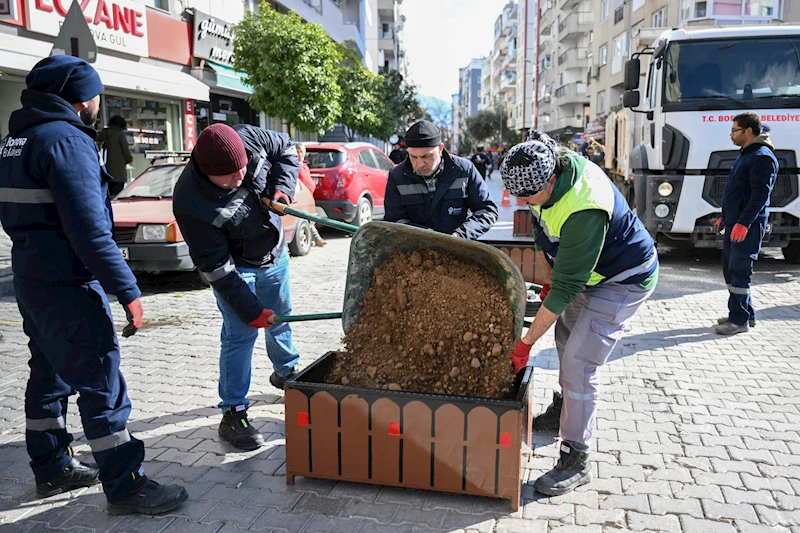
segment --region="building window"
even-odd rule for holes
[[[612,44],[612,51],[613,57],[623,57],[628,55],[627,37],[627,33],[623,32],[614,38]]]
[[[745,15],[756,16],[771,17],[775,16],[776,0],[753,0],[750,2],[746,2],[744,7],[745,11]]]
[[[666,7],[663,7],[652,15],[652,24],[651,24],[653,28],[659,28],[666,27],[667,18],[666,17]]]
[[[608,56],[608,46],[609,45],[605,44],[600,47],[598,57],[599,61],[598,62],[599,67],[607,64]]]
[[[605,90],[597,92],[597,113],[600,114],[605,112]]]
[[[609,0],[601,0],[600,7],[600,17],[601,21],[602,21],[608,18],[609,14]]]
[[[713,4],[713,14],[715,15],[742,16],[742,0],[716,0]],[[700,9],[700,4],[702,4],[703,12],[703,16],[705,16],[706,6],[706,2],[697,2],[696,14]],[[750,4],[750,2],[746,0],[745,4]],[[699,17],[701,15],[695,15]]]
[[[701,18],[707,16],[707,3],[704,1],[698,1],[695,6],[695,18]]]
[[[588,34],[588,43],[591,44],[593,43],[593,30],[590,30]]]
[[[691,12],[693,0],[681,0],[680,9],[680,22],[685,22],[691,19]]]

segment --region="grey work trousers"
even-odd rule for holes
[[[560,434],[562,439],[573,444],[579,449],[586,449],[594,431],[599,392],[598,368],[605,364],[617,342],[621,337],[625,325],[652,293],[653,289],[642,289],[634,285],[610,282],[585,289],[574,302],[567,307],[556,323],[555,338],[559,359],[559,381],[563,391],[563,404],[560,421]]]

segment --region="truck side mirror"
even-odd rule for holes
[[[641,69],[640,60],[637,58],[625,61],[624,80],[624,90],[629,91],[634,90],[639,88],[640,77]]]
[[[637,108],[640,104],[640,92],[637,90],[630,90],[625,92],[623,96],[623,107],[628,108]]]

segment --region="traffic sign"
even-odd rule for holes
[[[78,0],[73,0],[56,38],[50,55],[69,55],[81,58],[90,63],[94,63],[97,57],[97,47],[94,38],[84,15],[82,11]]]

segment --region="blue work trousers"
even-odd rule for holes
[[[729,311],[728,319],[732,324],[743,325],[756,318],[756,314],[752,304],[751,289],[751,279],[754,267],[754,263],[757,259],[766,229],[766,222],[755,221],[750,227],[744,240],[739,243],[731,242],[730,235],[734,226],[726,226],[723,241],[723,257],[722,262],[723,274],[729,293],[728,305]]]
[[[67,428],[66,419],[69,396],[79,392],[78,405],[84,432],[100,471],[99,476],[108,499],[112,500],[124,496],[132,487],[133,478],[131,474],[139,469],[144,457],[144,444],[128,434],[126,427],[131,408],[125,380],[120,370],[120,350],[109,303],[99,282],[92,281],[82,285],[49,287],[23,282],[18,277],[15,281],[15,293],[23,320],[23,328],[30,341],[30,373],[25,396],[26,428],[26,443],[36,481],[47,482],[59,475],[71,461],[69,445],[73,439]]]

